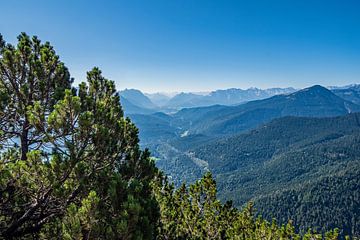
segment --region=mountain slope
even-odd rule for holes
[[[144,95],[150,99],[154,104],[160,107],[162,107],[166,105],[167,103],[171,98],[171,97],[165,94],[159,93],[144,93]]]
[[[156,142],[172,138],[178,136],[178,129],[171,125],[172,117],[164,113],[159,112],[151,114],[130,114],[129,116],[134,123],[138,126],[140,126],[139,131],[139,136],[142,144],[147,144],[151,142]],[[141,127],[145,125],[147,127]]]
[[[333,89],[332,92],[338,96],[350,102],[360,105],[360,85],[354,85],[344,88]]]
[[[359,225],[340,216],[353,216],[355,220],[360,220],[360,208],[354,210],[354,206],[359,206],[360,193],[360,186],[352,183],[360,181],[356,174],[348,174],[338,175],[342,171],[358,171],[360,164],[360,113],[355,113],[340,117],[326,118],[310,118],[288,117],[275,120],[261,127],[244,134],[211,142],[202,146],[191,150],[192,154],[197,158],[207,162],[209,168],[216,176],[218,184],[220,199],[232,199],[236,205],[240,206],[250,200],[255,201],[255,205],[265,213],[265,217],[271,219],[271,212],[283,223],[290,219],[295,220],[295,226],[308,222],[305,227],[318,227],[341,226],[346,233],[355,232],[359,234]],[[352,204],[358,204],[351,207],[343,206],[347,199],[351,199]],[[344,184],[350,187],[344,192],[340,192]],[[343,177],[348,177],[349,184],[342,181]],[[317,215],[307,215],[306,212],[321,213]],[[335,211],[329,211],[330,206]],[[331,192],[325,189],[333,189]],[[315,194],[311,196],[311,190]]]
[[[135,105],[142,108],[151,109],[156,109],[157,107],[154,103],[150,102],[152,101],[140,91],[135,89],[126,89],[119,92],[120,96],[121,96],[125,98],[130,102]]]
[[[280,220],[280,222],[285,222],[291,218],[296,226],[301,226],[300,231],[303,231],[311,227],[323,232],[331,228],[340,228],[342,231],[342,235],[360,236],[360,196],[359,192],[360,180],[360,166],[359,162],[353,162],[344,166],[335,173],[325,175],[310,182],[304,183],[292,188],[279,191],[255,198],[256,207],[263,217],[270,219],[275,218]]]
[[[192,107],[208,105],[212,105],[212,102],[209,102],[203,99],[204,96],[198,94],[190,93],[185,93],[183,92],[176,95],[167,102],[166,107],[171,108],[175,108],[179,109],[187,107]]]
[[[120,96],[120,101],[126,115],[133,114],[150,114],[155,112],[155,110],[153,109],[144,108],[136,105],[131,102],[126,98],[122,96]]]

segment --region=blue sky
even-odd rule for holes
[[[44,41],[50,41],[75,78],[77,82],[84,81],[86,71],[98,65],[106,77],[116,81],[118,88],[136,88],[147,92],[168,91],[202,91],[235,87],[239,88],[258,87],[262,88],[290,86],[300,88],[315,84],[330,85],[343,85],[360,82],[360,1],[356,0],[320,0],[251,0],[246,1],[174,0],[83,1],[79,0],[45,1],[30,1],[26,0],[8,1],[0,1],[0,32],[8,42],[16,43],[16,35],[23,31],[31,35],[36,35]]]

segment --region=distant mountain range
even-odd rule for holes
[[[161,93],[147,94],[135,89],[126,89],[119,92],[122,98],[127,99],[127,103],[131,103],[139,108],[135,112],[133,107],[127,110],[125,106],[125,111],[133,113],[146,113],[155,111],[168,112],[175,112],[183,108],[209,106],[218,104],[223,105],[235,105],[249,101],[267,98],[276,95],[290,93],[296,90],[292,88],[275,88],[262,90],[257,88],[250,88],[246,90],[231,88],[233,89],[217,90],[206,94],[192,93],[179,93],[174,95]]]
[[[290,93],[296,91],[295,89],[291,88],[275,88],[262,90],[257,88],[250,88],[246,90],[232,88],[230,89],[213,91],[206,95],[202,95],[191,93],[181,93],[175,96],[168,101],[166,105],[171,108],[180,109],[185,108],[207,106],[219,104],[220,105],[234,105],[242,103],[249,101],[267,98],[275,95],[282,94]]]
[[[293,88],[275,88],[265,89],[251,88],[244,90],[242,89],[232,88],[230,89],[213,91],[208,93],[184,93],[184,92],[175,94],[173,93],[143,93],[139,90],[133,89],[126,89],[119,92],[124,102],[123,104],[127,114],[147,114],[157,112],[173,113],[185,108],[202,107],[216,105],[223,105],[228,106],[237,105],[251,101],[265,99],[277,95],[294,93],[297,90]],[[360,85],[354,85],[356,84],[343,87],[328,87],[332,92],[348,101],[358,104],[360,103]]]

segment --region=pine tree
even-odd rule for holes
[[[160,206],[161,214],[157,239],[220,239],[250,240],[267,239],[293,240],[308,239],[320,239],[329,240],[340,239],[337,230],[331,231],[323,235],[310,230],[303,236],[295,232],[295,228],[291,221],[283,225],[278,225],[276,220],[269,222],[260,217],[256,217],[254,208],[251,202],[246,205],[241,211],[233,207],[231,202],[227,202],[223,205],[216,197],[216,183],[211,174],[207,172],[203,178],[195,183],[188,186],[184,184],[176,190],[169,182],[166,177],[160,176],[155,183],[154,188],[155,193]]]
[[[152,196],[150,184],[157,170],[149,157],[149,152],[139,150],[138,129],[124,116],[114,82],[105,79],[97,67],[87,74],[87,83],[81,83],[77,89],[70,89],[71,80],[66,69],[48,43],[42,45],[36,37],[30,39],[27,35],[21,34],[17,47],[7,45],[1,49],[0,65],[1,69],[1,80],[0,91],[6,93],[2,99],[0,112],[1,126],[1,145],[4,149],[1,153],[0,170],[1,183],[0,188],[1,197],[0,204],[0,235],[6,238],[19,237],[30,235],[46,236],[56,230],[65,237],[72,234],[87,239],[98,238],[137,239],[151,239],[154,234],[157,215],[157,205]],[[72,221],[81,223],[76,225],[78,229],[64,227],[63,221]],[[89,204],[97,209],[93,212],[86,210]]]

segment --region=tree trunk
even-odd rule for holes
[[[26,156],[29,150],[29,143],[28,139],[29,127],[29,123],[27,118],[25,118],[25,120],[22,131],[21,136],[21,160],[26,160],[27,158],[27,156]]]

